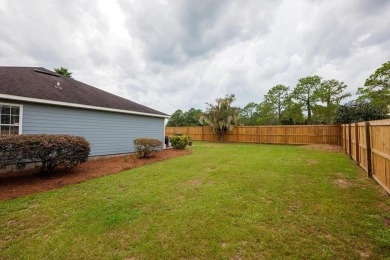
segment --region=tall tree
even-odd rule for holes
[[[264,102],[270,105],[277,115],[277,117],[279,124],[281,124],[282,118],[282,114],[287,105],[287,100],[289,93],[289,87],[279,84],[270,89],[266,95],[264,97]]]
[[[288,97],[286,101],[286,107],[282,114],[282,124],[287,125],[300,125],[305,123],[305,117],[302,110],[302,104],[293,102],[291,97]]]
[[[256,119],[257,125],[273,125],[278,124],[277,114],[275,112],[273,105],[269,103],[263,101],[258,105],[257,110],[258,118]]]
[[[210,125],[215,133],[217,133],[220,141],[223,141],[225,135],[227,131],[232,131],[235,125],[236,125],[239,114],[239,108],[235,107],[231,105],[235,100],[235,95],[234,94],[230,95],[226,95],[225,98],[220,98],[216,99],[216,104],[206,103],[207,107],[206,108],[206,112],[203,113],[200,119],[200,123],[206,123]]]
[[[185,119],[184,114],[182,110],[178,109],[172,114],[166,126],[169,127],[175,127],[184,126],[185,124]]]
[[[292,98],[296,100],[304,106],[307,112],[307,123],[310,124],[312,123],[312,111],[314,106],[318,100],[318,96],[316,95],[315,94],[318,88],[320,87],[321,83],[321,77],[314,75],[316,76],[310,76],[303,78],[299,79],[297,85],[294,89],[292,93]]]
[[[171,116],[167,124],[168,127],[192,126],[199,126],[201,125],[199,121],[200,117],[202,114],[202,110],[192,108],[185,112],[179,109],[174,112]]]
[[[240,124],[251,126],[249,125],[256,125],[256,122],[257,112],[256,112],[258,104],[254,103],[255,102],[249,102],[244,108],[240,109],[239,120]]]
[[[186,112],[184,114],[185,126],[199,126],[201,125],[199,121],[200,118],[202,114],[202,110],[193,108],[191,108]]]
[[[347,85],[334,79],[330,80],[326,80],[322,82],[320,87],[316,90],[315,94],[321,102],[325,104],[325,107],[317,107],[318,114],[321,114],[322,120],[324,123],[329,124],[333,123],[334,118],[334,114],[341,101],[352,95],[348,92],[345,92]]]
[[[369,76],[365,83],[364,87],[358,88],[357,94],[360,95],[359,100],[367,100],[375,104],[378,104],[384,107],[384,108],[390,105],[390,61],[388,61],[375,71],[375,73]]]
[[[54,71],[59,74],[70,78],[72,77],[72,72],[70,72],[67,68],[61,67],[59,68],[54,68]]]

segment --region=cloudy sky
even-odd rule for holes
[[[37,66],[51,69],[63,66],[72,71],[75,79],[170,114],[177,109],[205,108],[204,103],[234,93],[237,98],[236,105],[243,106],[252,101],[258,103],[273,85],[282,84],[294,87],[298,79],[311,75],[318,75],[326,79],[337,79],[346,83],[351,93],[355,94],[358,87],[363,85],[366,78],[390,58],[390,1],[386,0],[276,0],[272,1],[260,0],[142,0],[102,0],[98,1],[82,0],[0,0],[0,66]]]

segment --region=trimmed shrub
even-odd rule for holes
[[[140,138],[138,139],[134,139],[133,142],[135,146],[135,151],[137,154],[139,159],[140,158],[145,158],[149,157],[152,153],[153,152],[159,150],[161,147],[162,149],[162,143],[161,141],[157,139],[147,138]]]
[[[175,149],[179,149],[181,150],[185,149],[185,147],[189,145],[190,139],[190,137],[188,136],[173,136],[171,137],[170,138],[171,146],[175,148]]]
[[[90,151],[90,146],[87,140],[83,137],[64,135],[13,135],[9,136],[4,136],[0,138],[0,169],[4,169],[6,166],[15,165],[19,170],[25,167],[27,163],[36,162],[41,162],[41,172],[47,174],[51,173],[59,166],[70,168],[87,161]]]

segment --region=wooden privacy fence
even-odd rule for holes
[[[377,120],[379,121],[362,122],[342,125],[342,145],[348,155],[349,154],[350,158],[355,160],[359,166],[363,168],[367,172],[368,176],[373,178],[390,194],[390,120]]]
[[[254,143],[277,144],[326,144],[341,145],[341,130],[340,126],[334,125],[301,125],[297,126],[237,126],[230,133],[229,130],[225,136],[224,141],[231,142]],[[169,136],[176,134],[189,135],[193,141],[218,141],[218,136],[214,133],[210,127],[166,127],[166,135]]]

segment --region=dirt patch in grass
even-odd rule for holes
[[[93,159],[72,169],[59,169],[52,175],[48,177],[45,177],[39,174],[36,169],[6,172],[0,173],[0,200],[10,199],[35,193],[42,192],[62,187],[71,184],[79,183],[83,181],[103,176],[114,174],[126,170],[168,159],[189,154],[191,153],[191,150],[183,150],[168,149],[157,152],[153,157],[143,159],[136,159],[133,155],[105,158]]]
[[[385,217],[384,220],[385,225],[389,228],[390,228],[390,217]]]
[[[322,144],[312,144],[308,145],[304,145],[303,147],[307,149],[312,149],[324,151],[333,152],[344,152],[344,149],[340,146],[336,145]]]
[[[189,180],[180,184],[179,183],[180,188],[184,188],[197,187],[203,185],[203,181],[200,179],[193,179]]]
[[[187,184],[189,186],[198,186],[202,185],[203,181],[202,183],[202,180],[196,179],[192,179],[194,180],[190,180]]]
[[[312,160],[306,160],[309,165],[317,164],[321,162],[320,161],[311,159]]]
[[[353,186],[353,185],[350,181],[343,179],[337,179],[335,182],[337,186],[341,187],[342,188],[348,188]]]
[[[370,258],[370,254],[366,252],[364,252],[358,251],[360,255],[361,258]]]

